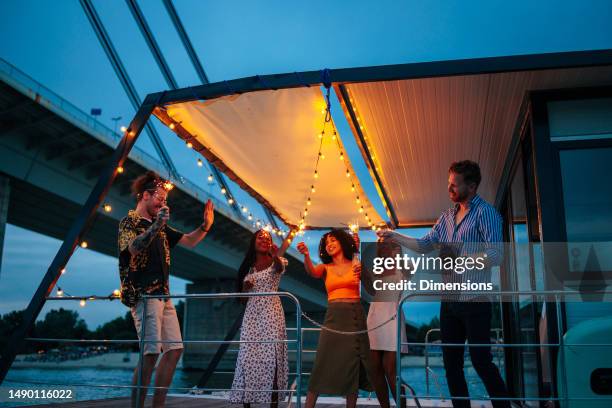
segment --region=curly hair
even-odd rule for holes
[[[333,236],[340,244],[344,257],[348,260],[352,260],[354,254],[359,251],[355,243],[353,237],[349,233],[344,230],[340,229],[332,229],[331,231],[323,235],[320,241],[319,246],[319,256],[321,260],[324,264],[332,263],[332,257],[327,253],[326,246],[326,240],[328,236]]]
[[[144,192],[147,191],[152,191],[163,185],[163,180],[156,172],[152,171],[147,171],[146,173],[140,176],[132,182],[131,187],[131,192],[138,202],[141,200]]]

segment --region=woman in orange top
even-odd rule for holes
[[[342,230],[335,229],[322,236],[319,247],[319,254],[322,264],[314,265],[309,255],[309,250],[303,242],[298,243],[297,249],[304,255],[304,263],[307,273],[316,278],[324,278],[328,296],[328,306],[325,317],[324,326],[336,330],[347,332],[366,330],[366,317],[360,301],[360,264],[352,262],[353,256],[358,251],[353,236]],[[356,407],[358,389],[372,390],[367,375],[369,371],[369,342],[367,334],[339,334],[323,329],[321,332],[314,365],[311,373],[305,407],[314,408],[319,394],[345,395],[347,407]]]

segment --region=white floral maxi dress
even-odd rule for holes
[[[231,403],[271,403],[272,391],[248,391],[250,390],[273,390],[275,371],[277,379],[277,389],[287,389],[288,377],[288,362],[287,343],[241,343],[238,355],[235,374],[229,399]],[[256,341],[287,340],[284,311],[279,296],[270,297],[252,297],[248,299],[241,329],[240,340]],[[251,281],[253,285],[249,292],[276,292],[287,261],[282,257],[283,270],[279,272],[274,271],[274,264],[265,270],[255,272],[253,267],[246,276],[244,281]],[[285,393],[280,392],[278,401],[282,401],[285,397]]]

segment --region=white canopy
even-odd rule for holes
[[[169,124],[168,119],[180,125],[181,131],[186,131],[194,139],[188,139],[196,149],[244,189],[269,208],[288,225],[298,226],[307,207],[309,212],[305,219],[306,228],[340,227],[352,223],[358,223],[360,227],[368,227],[366,216],[376,225],[384,221],[374,209],[362,190],[342,145],[340,134],[334,135],[333,121],[326,124],[323,138],[319,137],[323,128],[326,104],[320,88],[316,86],[272,91],[267,90],[217,98],[207,101],[194,101],[166,106],[167,118],[159,111],[163,121]],[[322,155],[317,168],[318,178],[314,176],[320,144]],[[313,185],[316,192],[310,191]],[[310,197],[311,205],[306,204]]]

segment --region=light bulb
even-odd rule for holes
[[[231,198],[230,199],[229,197],[228,202],[231,206],[234,202],[235,201]]]
[[[120,291],[119,289],[115,289],[113,292],[113,296],[118,297],[120,296]]]
[[[222,187],[221,192],[224,196],[225,195],[227,191],[225,190],[227,189],[223,188]]]
[[[193,148],[193,144],[191,142],[187,142],[186,145],[187,148],[191,149]]]
[[[212,174],[208,174],[210,175],[207,177],[208,182],[212,182],[213,181],[213,177]]]
[[[197,163],[198,167],[202,167],[203,165],[203,164],[202,160],[198,158]]]
[[[88,245],[87,241],[82,241],[80,245],[83,248],[87,248],[88,246]]]
[[[314,193],[315,193],[316,190],[315,189],[314,185],[311,185],[311,192]]]
[[[110,204],[106,203],[107,204],[104,204],[103,208],[105,212],[110,213],[112,210],[112,206]]]
[[[124,168],[122,166],[118,166],[116,170],[118,171],[116,172],[120,174],[124,172]]]
[[[127,127],[123,126],[121,126],[120,129],[122,133],[125,133],[127,131]]]
[[[62,289],[58,287],[57,292],[56,290],[56,295],[59,297],[63,296],[63,291]]]
[[[81,299],[80,302],[80,306],[83,307],[86,305],[86,301],[85,299]]]

